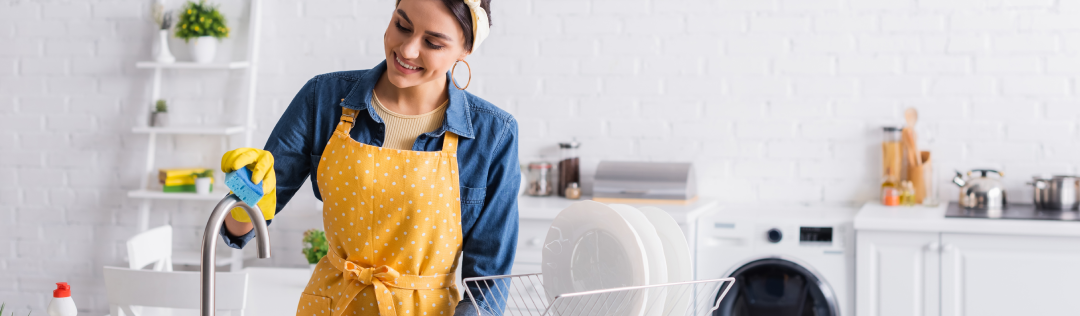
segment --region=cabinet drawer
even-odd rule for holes
[[[515,263],[523,263],[540,264],[542,257],[542,249],[551,221],[535,220],[521,220],[519,223],[519,232],[518,241],[515,259]]]

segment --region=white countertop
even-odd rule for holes
[[[1080,237],[1080,221],[1028,220],[998,219],[968,218],[946,218],[945,213],[948,205],[944,203],[936,207],[889,207],[876,202],[871,202],[864,205],[855,217],[854,226],[856,230],[874,230],[924,232],[937,232],[1010,235]]]
[[[523,220],[553,220],[559,212],[576,202],[583,200],[587,200],[591,198],[586,196],[579,200],[571,200],[555,196],[545,197],[537,197],[524,195],[519,197],[519,218]],[[654,206],[666,211],[673,216],[678,223],[683,224],[696,217],[720,205],[715,198],[709,198],[703,197],[690,204],[631,204],[634,206]]]

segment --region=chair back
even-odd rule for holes
[[[120,267],[104,267],[105,284],[111,316],[142,316],[133,311],[133,306],[200,310],[201,277],[199,272],[179,271],[160,271],[131,269]],[[234,315],[243,315],[247,292],[247,273],[219,272],[216,276],[216,310]]]
[[[172,228],[169,224],[145,231],[134,236],[127,241],[127,245],[129,268],[134,269],[141,269],[152,263],[154,271],[172,271]]]

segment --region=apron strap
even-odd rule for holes
[[[456,153],[459,137],[452,132],[446,131],[444,134],[443,146],[441,151],[449,153],[454,154]]]
[[[343,293],[344,297],[335,301],[331,315],[336,316],[342,315],[349,305],[362,290],[373,285],[379,312],[384,315],[398,315],[393,300],[393,289],[408,290],[421,290],[452,289],[456,278],[455,274],[438,274],[430,276],[410,275],[402,274],[389,266],[365,267],[343,258],[335,251],[331,250],[327,253],[326,258],[335,268],[342,272],[346,284]],[[456,290],[452,290],[451,300],[458,301]]]
[[[348,135],[350,131],[353,126],[355,119],[359,111],[354,109],[349,108],[342,106],[342,115],[338,124],[337,129],[342,132]]]

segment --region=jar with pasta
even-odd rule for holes
[[[902,158],[901,141],[901,128],[889,126],[883,128],[882,157],[883,166],[882,171],[881,198],[882,204],[889,206],[895,206],[900,204],[900,195],[902,188],[900,187],[901,175]]]

